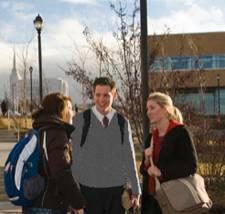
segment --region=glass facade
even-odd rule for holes
[[[179,103],[185,104],[185,103],[192,106],[199,112],[204,114],[211,115],[225,114],[225,89],[216,89],[213,91],[201,93],[196,91],[195,93],[191,92],[191,93],[180,94],[180,96],[175,98],[176,102]]]
[[[184,70],[203,69],[205,70],[210,69],[210,70],[217,69],[225,69],[225,54],[223,55],[207,55],[198,57],[192,56],[184,56],[164,57],[157,57],[155,61],[151,67],[151,69],[155,71],[164,70]]]
[[[168,70],[168,71],[175,70],[188,71],[197,69],[212,70],[216,70],[225,69],[225,53],[220,55],[206,55],[198,57],[194,56],[185,56],[163,57],[158,57],[150,68],[152,72],[153,71]],[[199,91],[193,92],[187,92],[183,94],[181,93],[176,99],[176,101],[182,103],[182,104],[186,103],[193,106],[196,110],[200,112],[205,114],[212,115],[225,114],[225,89],[216,87],[211,89],[210,91],[204,91],[204,93],[200,93]]]

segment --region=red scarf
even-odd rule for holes
[[[163,135],[163,137],[159,137],[159,134],[157,129],[153,129],[152,133],[153,143],[153,161],[156,166],[160,155],[160,152],[162,147],[165,142],[165,139]],[[148,192],[150,193],[154,193],[155,191],[155,180],[153,176],[149,176],[148,181]],[[170,122],[165,135],[174,128],[178,126],[184,125],[174,120],[170,120]],[[161,176],[160,180],[164,179]]]

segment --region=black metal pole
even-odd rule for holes
[[[38,34],[38,50],[39,66],[39,89],[40,103],[42,102],[43,96],[42,80],[42,60],[41,45],[41,30],[37,30]]]
[[[30,112],[32,112],[33,107],[33,103],[32,90],[32,73],[33,69],[34,68],[30,67]]]
[[[15,105],[15,84],[12,84],[12,95],[13,105],[12,110],[14,114],[15,112],[15,108],[16,110]]]
[[[140,9],[141,29],[141,36],[140,40],[141,47],[140,45],[141,53],[141,80],[142,100],[142,109],[143,129],[143,143],[146,138],[148,133],[149,133],[149,123],[146,112],[146,107],[149,90],[149,84],[148,86],[149,81],[148,72],[148,48],[147,29],[147,0],[140,0]]]
[[[220,77],[221,76],[217,75],[217,82],[218,96],[218,115],[220,115]]]

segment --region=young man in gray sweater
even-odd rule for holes
[[[135,159],[134,147],[133,145],[131,129],[129,121],[123,118],[123,128],[120,124],[118,114],[112,107],[113,102],[117,96],[115,82],[106,77],[100,77],[95,80],[93,87],[93,98],[95,105],[91,108],[89,118],[90,123],[84,131],[85,118],[84,113],[78,113],[75,117],[73,122],[76,128],[72,136],[73,142],[73,159],[74,159],[72,168],[74,176],[79,183],[82,192],[86,201],[86,214],[124,214],[125,212],[121,204],[121,196],[125,185],[129,183],[132,189],[132,205],[135,207],[139,206],[140,188]],[[82,140],[82,133],[86,131],[86,138]]]

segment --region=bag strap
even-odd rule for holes
[[[158,191],[161,187],[160,188],[161,185],[157,176],[154,176],[155,182],[155,191]],[[153,137],[152,135],[150,143],[150,149],[151,147],[154,151]],[[152,156],[150,158],[150,163],[153,167],[154,165],[154,164]]]

